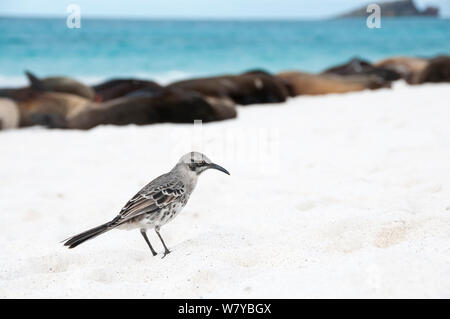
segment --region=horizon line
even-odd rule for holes
[[[297,17],[293,16],[277,17],[210,17],[203,16],[197,17],[167,16],[161,16],[157,17],[132,15],[125,16],[111,15],[113,16],[101,15],[83,15],[81,19],[96,20],[167,20],[190,21],[312,21],[333,20],[364,19],[367,17],[341,17],[333,15],[334,16],[310,17]],[[43,19],[66,19],[67,15],[37,14],[0,14],[0,19],[5,18],[20,18]],[[394,17],[390,16],[382,18],[386,19],[418,18],[433,19],[449,19],[450,15],[448,16],[439,16],[435,17],[423,16],[400,16]]]
[[[326,16],[318,17],[283,16],[277,17],[270,16],[252,17],[228,17],[206,16],[192,16],[188,17],[184,16],[151,16],[129,15],[124,16],[116,15],[98,15],[82,14],[82,19],[122,19],[145,20],[318,20],[330,18]],[[4,14],[0,13],[0,18],[33,18],[66,19],[68,15],[44,14]]]

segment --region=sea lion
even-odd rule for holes
[[[383,68],[391,70],[398,73],[407,83],[411,84],[415,84],[419,83],[419,76],[429,63],[427,59],[423,58],[411,57],[394,57],[382,60],[375,63],[374,66]]]
[[[381,67],[377,67],[373,65],[369,62],[358,58],[353,58],[348,62],[344,64],[329,68],[323,71],[322,74],[332,74],[344,76],[353,75],[374,75],[379,77],[383,80],[388,82],[397,80],[402,77],[396,71]]]
[[[164,88],[161,88],[161,90],[156,90],[152,87],[144,87],[142,88],[131,92],[124,95],[124,96],[129,97],[154,97],[162,93],[162,89]]]
[[[37,78],[35,75],[28,71],[25,71],[26,74],[30,82],[30,85],[33,89],[44,92],[56,92],[73,94],[91,100],[95,99],[95,93],[93,89],[76,80],[66,77],[49,77],[41,79]]]
[[[13,100],[5,98],[0,98],[0,130],[2,130],[16,128],[19,126],[20,116],[19,110],[16,104]]]
[[[285,83],[276,77],[264,71],[257,70],[237,75],[229,75],[199,78],[174,82],[167,87],[172,88],[179,88],[198,92],[206,96],[222,98],[229,98],[237,104],[244,105],[266,103],[277,103],[284,102],[290,95]]]
[[[37,91],[30,87],[22,87],[20,88],[4,88],[0,89],[0,97],[8,98],[13,100],[16,102],[23,101],[34,98],[42,93],[41,91]]]
[[[153,81],[134,79],[112,79],[94,86],[92,87],[96,94],[96,101],[100,102],[112,100],[112,99],[129,95],[140,96],[148,96],[148,97],[159,94],[163,89],[163,87],[157,83]]]
[[[64,128],[67,126],[67,122],[83,110],[91,105],[92,101],[76,95],[63,93],[49,92],[42,92],[27,99],[16,102],[21,115],[20,126],[42,125],[51,128]]]
[[[226,99],[206,97],[196,92],[172,88],[170,89],[165,89],[160,95],[152,97],[125,97],[119,98],[95,105],[91,105],[75,116],[67,122],[67,128],[80,129],[89,129],[98,125],[105,124],[123,125],[132,124],[142,125],[162,122],[185,123],[191,123],[195,120],[201,120],[205,122],[216,121],[235,118],[237,114],[234,103]]]
[[[443,82],[450,82],[450,56],[439,56],[428,60],[428,64],[418,76],[418,83],[425,83],[430,82],[434,83]]]
[[[197,92],[172,88],[163,90],[161,94],[151,97],[124,97],[101,103],[97,103],[72,94],[36,91],[30,88],[21,88],[19,89],[8,89],[2,90],[4,94],[16,98],[17,107],[20,113],[20,126],[42,125],[51,128],[65,128],[88,129],[101,124],[114,124],[118,125],[135,124],[148,124],[160,122],[191,123],[197,118],[205,122],[222,120],[236,117],[235,103],[227,98],[207,97]]]
[[[292,71],[285,71],[276,75],[289,83],[291,87],[293,96],[302,95],[317,95],[333,93],[343,93],[368,89],[375,89],[383,87],[388,87],[389,85],[375,76],[343,76],[328,74],[314,74]]]

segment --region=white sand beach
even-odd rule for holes
[[[413,87],[397,82],[393,88],[338,95],[292,98],[287,103],[239,107],[238,119],[202,125],[202,130],[193,130],[191,125],[162,124],[143,126],[102,126],[88,131],[50,130],[37,127],[0,132],[1,159],[0,174],[0,297],[75,298],[321,298],[369,298],[423,297],[450,298],[450,84],[427,84]],[[230,171],[231,177],[211,170],[200,177],[197,187],[184,210],[175,220],[162,228],[161,232],[172,253],[165,258],[153,257],[138,231],[112,230],[70,251],[59,242],[65,238],[111,220],[134,194],[149,181],[172,168],[180,156],[192,149],[192,136],[196,145],[213,160]],[[155,233],[151,230],[149,239],[160,254],[163,249]]]

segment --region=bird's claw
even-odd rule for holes
[[[160,258],[162,259],[168,255],[171,251],[170,250],[166,250],[164,253],[164,255]]]

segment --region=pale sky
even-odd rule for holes
[[[74,0],[70,1],[62,0],[0,0],[0,16],[67,16],[66,9],[68,4],[75,3],[80,6],[82,15],[86,17],[130,17],[153,18],[236,18],[318,18],[332,16],[369,3],[377,3],[385,1],[361,0],[227,0],[107,0]],[[450,0],[415,0],[420,9],[427,5],[439,6],[441,10],[441,16],[450,17]]]

